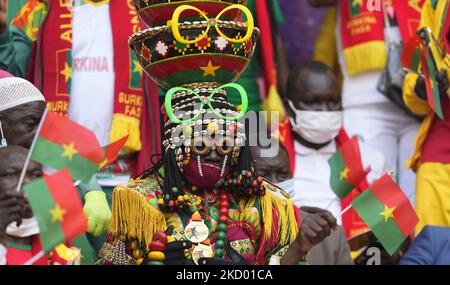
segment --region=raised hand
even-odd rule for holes
[[[12,191],[0,193],[0,243],[3,242],[6,226],[13,222],[17,220],[17,224],[20,225],[25,206],[25,200],[22,194],[18,192]]]

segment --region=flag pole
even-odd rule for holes
[[[39,252],[31,258],[26,262],[22,265],[32,265],[46,254],[45,253],[42,249],[40,252]]]
[[[334,203],[339,201],[339,197],[335,197],[337,198],[333,199],[325,209],[325,210],[329,210],[329,209]]]
[[[31,146],[28,152],[25,163],[20,176],[19,181],[17,185],[16,191],[19,192],[21,188],[29,163],[34,148],[41,129],[46,116],[48,112],[48,110],[46,107],[45,109],[39,124],[37,128],[37,130],[32,142]]]
[[[349,210],[350,210],[352,206],[350,205],[352,204],[349,205],[340,213],[336,216],[336,219],[338,219],[343,215]]]

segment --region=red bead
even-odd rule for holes
[[[233,179],[229,178],[227,181],[228,185],[231,185],[233,183]]]
[[[246,177],[251,178],[252,177],[252,173],[253,172],[249,171],[246,173]]]
[[[167,242],[167,237],[166,233],[162,232],[156,232],[153,236],[153,241],[157,242],[161,242],[162,244],[166,244]]]
[[[174,202],[175,201],[171,200],[168,202],[168,206],[170,207],[174,207]]]
[[[254,180],[251,185],[253,186],[251,187],[257,187],[258,186],[258,182],[255,180]]]
[[[227,223],[228,221],[228,217],[229,216],[221,215],[219,219],[219,223]]]
[[[165,244],[160,241],[153,241],[155,242],[151,242],[149,246],[149,251],[159,251],[163,252],[165,248]]]
[[[223,201],[228,201],[229,199],[229,198],[228,194],[223,193],[223,194],[220,195],[220,199],[221,203]]]
[[[220,203],[220,207],[223,208],[227,208],[227,209],[229,208],[229,204],[228,200],[221,200]]]
[[[174,203],[177,208],[179,205],[179,201],[177,200],[176,199]]]
[[[260,175],[257,179],[257,181],[260,185],[263,181],[263,179]]]
[[[219,212],[220,212],[221,215],[226,215],[227,217],[229,212],[228,208],[220,208]]]

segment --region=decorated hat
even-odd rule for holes
[[[167,25],[152,27],[135,34],[130,38],[129,42],[146,74],[162,87],[168,89],[181,86],[193,89],[197,87],[215,87],[232,82],[238,78],[248,65],[253,55],[254,49],[259,36],[259,30],[254,27],[252,15],[246,7],[241,5],[232,5],[223,10],[214,18],[210,18],[202,11],[194,6],[182,5],[177,8]],[[242,11],[246,14],[248,19],[246,23],[221,20],[226,11],[237,10]],[[202,21],[186,22],[180,22],[180,17],[186,12],[196,12]]]
[[[194,1],[190,0],[134,0],[135,5],[138,15],[145,24],[149,26],[157,26],[165,24],[172,16],[175,10],[181,5],[192,5],[199,9],[208,15],[217,15],[224,9],[234,4],[246,5],[247,0],[220,0],[216,1],[200,0]],[[241,14],[241,10],[229,10],[224,15],[226,20],[236,20]],[[188,11],[183,16],[182,21],[194,21],[199,17],[194,11]]]

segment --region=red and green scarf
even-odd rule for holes
[[[114,65],[115,77],[113,120],[110,137],[110,141],[115,141],[129,134],[129,138],[124,149],[129,152],[139,151],[141,149],[140,124],[144,99],[141,84],[142,70],[134,54],[127,44],[129,36],[140,29],[139,20],[133,4],[131,0],[124,1],[110,1],[110,15],[113,34]],[[72,11],[70,7],[70,1],[57,1],[47,0],[49,9],[47,18],[39,30],[35,56],[36,60],[31,68],[31,73],[36,81],[36,75],[40,74],[38,84],[46,97],[47,105],[50,110],[64,114],[68,112],[71,91],[72,61]]]
[[[372,7],[374,1],[366,0],[341,0],[341,33],[344,52],[344,56],[348,74],[352,75],[371,70],[381,69],[385,66],[387,59],[387,50],[385,41],[383,13],[381,9],[371,9],[380,7]],[[416,31],[420,20],[420,10],[423,4],[424,0],[413,1],[397,0],[390,0],[395,10],[397,22],[401,31],[404,42]]]

